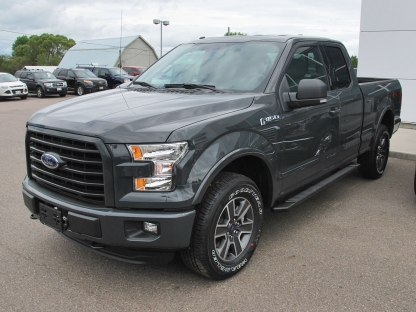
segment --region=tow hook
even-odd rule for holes
[[[30,219],[35,220],[38,218],[33,214],[31,214],[30,217]]]

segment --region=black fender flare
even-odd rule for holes
[[[228,165],[232,162],[244,156],[251,156],[256,157],[265,163],[269,170],[272,183],[272,189],[275,189],[275,185],[277,181],[277,154],[272,144],[268,140],[258,133],[245,131],[245,134],[252,135],[252,141],[246,140],[239,140],[233,142],[236,144],[229,144],[229,140],[233,133],[230,133],[216,140],[210,144],[198,158],[189,176],[192,180],[193,172],[199,166],[198,162],[204,163],[208,159],[212,159],[213,165],[206,169],[206,171],[192,201],[192,205],[196,205],[201,202],[208,188],[217,175]],[[220,142],[225,149],[222,150],[223,153],[212,154],[213,150]],[[242,144],[236,149],[233,147],[239,143]],[[241,139],[242,135],[238,136]]]

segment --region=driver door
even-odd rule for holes
[[[286,65],[283,78],[279,88],[282,109],[281,138],[283,142],[281,171],[282,175],[282,192],[287,193],[308,183],[321,175],[324,169],[334,164],[337,145],[337,140],[339,132],[339,102],[335,97],[327,96],[327,102],[319,105],[292,109],[287,106],[283,94],[289,92],[297,92],[299,83],[302,79],[319,79],[324,82],[329,90],[328,75],[319,45],[297,45],[290,56],[290,62]]]

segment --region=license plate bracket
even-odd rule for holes
[[[50,227],[60,232],[62,232],[62,213],[57,207],[53,207],[40,203],[39,206],[39,211],[40,221],[41,223]]]

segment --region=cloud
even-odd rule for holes
[[[126,0],[110,1],[106,0],[66,1],[39,0],[35,2],[27,0],[1,0],[3,16],[0,21],[0,29],[14,31],[26,34],[37,34],[48,33],[64,35],[77,41],[92,39],[119,37],[121,33],[121,13],[123,23],[122,32],[123,36],[140,35],[153,45],[156,51],[160,51],[160,26],[152,23],[153,18],[169,20],[171,25],[162,27],[163,47],[164,53],[181,43],[202,37],[223,36],[229,26],[232,31],[239,31],[250,35],[269,34],[298,34],[329,37],[347,43],[354,51],[358,51],[361,0],[316,0],[312,2],[308,0],[276,0],[272,2],[268,0],[249,1],[245,0],[212,1],[192,0]],[[0,54],[11,53],[11,45],[19,34],[0,31]]]

